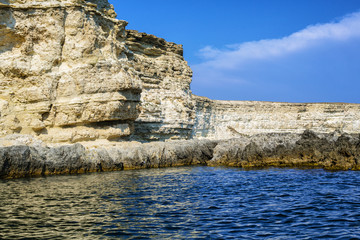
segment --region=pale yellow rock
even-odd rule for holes
[[[339,132],[360,133],[360,104],[322,103],[318,104],[306,103],[283,103],[240,101],[217,101],[192,95],[190,88],[192,77],[192,71],[184,59],[182,46],[152,35],[131,30],[124,30],[128,22],[115,19],[116,14],[107,0],[0,0],[0,145],[43,143],[55,145],[81,142],[84,146],[128,146],[118,142],[131,140],[144,142],[151,141],[166,141],[196,138],[215,139],[225,139],[262,133],[300,133],[308,129],[320,133]]]
[[[225,139],[234,138],[243,135],[253,135],[261,133],[301,133],[308,129],[318,133],[330,133],[336,131],[356,134],[360,132],[360,104],[336,103],[291,103],[269,102],[243,101],[219,101],[193,95],[196,106],[196,114],[197,118],[194,126],[193,133],[193,138],[220,139]]]
[[[142,83],[129,58],[132,54],[125,45],[125,27],[127,22],[115,19],[113,8],[107,1],[54,0],[48,1],[35,0],[27,1],[2,1],[0,7],[0,136],[15,133],[29,134],[48,141],[73,142],[82,139],[94,140],[98,138],[117,139],[130,135],[133,128],[125,127],[133,123],[140,113],[140,95],[142,88]],[[105,128],[111,125],[111,130],[104,130],[96,127],[96,123]],[[69,127],[79,127],[77,131],[67,131]],[[85,132],[81,127],[87,128]]]
[[[183,50],[181,45],[167,42],[163,39],[147,34],[129,30],[127,33],[127,39],[126,43],[129,48],[134,54],[134,67],[140,76],[143,83],[143,90],[141,95],[142,109],[141,113],[135,124],[135,132],[134,139],[144,141],[186,139],[190,138],[191,132],[195,117],[194,107],[190,89],[190,85],[192,78],[192,72],[187,63],[183,58]]]

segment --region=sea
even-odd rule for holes
[[[338,171],[334,172],[317,169],[281,169],[275,168],[251,170],[236,168],[195,166],[187,167],[135,170],[127,171],[8,180],[0,180],[0,239],[169,239],[344,239],[360,239],[360,172],[352,171]]]

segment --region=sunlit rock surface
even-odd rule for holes
[[[244,101],[220,101],[192,95],[196,106],[196,120],[193,129],[193,137],[203,139],[227,139],[264,133],[301,133],[307,130],[311,130],[317,133],[330,133],[336,131],[342,133],[348,133],[355,134],[360,132],[360,104],[336,103],[292,103],[270,102]]]
[[[330,103],[287,103],[240,101],[219,101],[193,95],[190,90],[192,71],[184,59],[182,46],[152,35],[125,29],[127,21],[117,20],[113,7],[105,0],[28,0],[0,0],[0,178],[14,178],[18,177],[156,167],[179,166],[197,164],[245,167],[278,166],[299,166],[322,167],[328,169],[348,169],[359,170],[360,104]]]
[[[140,113],[140,105],[141,81],[135,72],[129,59],[130,53],[125,44],[126,35],[125,30],[126,22],[115,19],[115,14],[111,6],[105,1],[1,1],[0,12],[0,136],[17,133],[34,135],[46,142],[74,142],[98,139],[119,139],[127,137],[133,133],[133,123]]]
[[[127,39],[126,43],[128,47],[134,54],[134,67],[141,79],[143,84],[143,88],[141,96],[142,108],[141,114],[135,123],[135,135],[133,139],[143,141],[159,141],[170,139],[174,140],[179,139],[189,139],[191,135],[193,123],[195,118],[194,105],[191,97],[190,86],[192,78],[192,71],[183,57],[183,50],[181,45],[167,42],[163,39],[150,35],[131,30],[127,32]]]

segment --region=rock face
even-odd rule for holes
[[[194,106],[190,90],[190,85],[192,78],[192,72],[187,63],[183,58],[183,51],[182,46],[167,42],[163,39],[150,35],[131,30],[127,31],[127,38],[126,43],[128,47],[134,54],[134,67],[141,79],[143,84],[143,90],[141,95],[142,109],[141,113],[135,124],[135,134],[132,138],[139,141],[161,141],[169,139],[189,139],[191,135],[193,124],[195,117]]]
[[[98,139],[121,139],[130,135],[133,131],[133,123],[140,113],[140,105],[141,81],[135,72],[129,59],[132,55],[126,47],[125,42],[126,35],[125,30],[126,22],[114,19],[115,13],[107,1],[85,1],[75,0],[61,1],[57,0],[47,1],[34,0],[30,1],[6,1],[2,0],[0,6],[0,136],[14,133],[31,134],[46,142],[74,142]]]
[[[115,19],[116,15],[111,5],[105,0],[56,0],[48,1],[38,0],[26,1],[16,0],[8,1],[0,0],[0,137],[12,134],[30,134],[47,143],[74,143],[105,139],[111,141],[134,140],[142,142],[172,140],[184,140],[193,138],[224,139],[261,133],[302,132],[309,129],[319,133],[338,131],[353,133],[360,132],[360,104],[305,104],[254,102],[216,101],[192,95],[190,89],[192,72],[183,56],[183,46],[168,42],[155,36],[131,30],[125,30],[126,22]]]
[[[168,42],[155,36],[125,29],[127,22],[115,19],[116,15],[108,0],[0,0],[0,178],[9,178],[45,175],[199,164],[247,167],[274,166],[307,166],[331,169],[351,169],[360,170],[360,104],[324,103],[289,103],[218,101],[192,95],[190,88],[192,72],[184,58],[182,46]]]
[[[267,102],[245,101],[222,101],[212,100],[203,97],[193,96],[196,107],[196,119],[193,130],[193,137],[203,139],[224,139],[237,138],[246,135],[250,135],[265,133],[301,133],[307,130],[311,130],[317,133],[330,133],[336,131],[355,134],[360,132],[360,104],[332,103],[289,103]]]
[[[98,139],[118,140],[127,139],[131,135],[133,139],[140,141],[175,139],[190,139],[194,117],[193,102],[191,98],[190,85],[192,72],[182,55],[182,46],[167,42],[163,39],[150,35],[129,30],[125,31],[126,22],[114,19],[116,15],[108,1],[82,1],[78,0],[58,1],[1,1],[0,8],[0,111],[0,136],[16,133],[31,134],[46,142],[69,142],[92,141]]]

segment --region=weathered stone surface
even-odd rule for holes
[[[196,106],[196,119],[193,130],[193,138],[218,139],[227,139],[240,137],[244,135],[250,135],[265,133],[301,133],[307,130],[311,130],[317,133],[330,133],[336,131],[353,134],[360,133],[360,104],[336,103],[291,103],[269,102],[243,101],[220,101],[192,95]]]
[[[129,142],[106,144],[97,147],[85,146],[78,144],[66,145],[58,147],[51,147],[18,145],[6,147],[0,147],[0,178],[12,178],[47,175],[78,173],[166,167],[183,166],[200,164],[212,166],[226,166],[247,168],[280,167],[291,167],[322,168],[330,170],[360,170],[360,136],[346,134],[340,135],[336,132],[329,134],[318,135],[310,131],[306,131],[302,134],[286,133],[262,134],[221,141],[199,140],[189,140],[165,142],[155,142],[149,143]]]
[[[99,138],[112,139],[119,139],[132,133],[134,120],[139,116],[141,82],[128,58],[131,54],[125,45],[125,21],[116,20],[112,6],[106,1],[82,1],[78,0],[58,1],[42,1],[38,0],[28,1],[12,0],[14,1],[1,1],[0,12],[0,136],[17,133],[34,135],[47,142],[76,142],[80,140]],[[105,127],[106,131],[99,128]]]
[[[182,46],[148,34],[125,29],[127,22],[115,19],[116,14],[107,0],[0,0],[0,178],[7,178],[74,173],[200,164],[245,167],[321,167],[327,169],[347,169],[360,170],[360,104],[328,103],[286,103],[239,101],[218,101],[192,95],[190,88],[192,72],[184,58]],[[129,140],[138,142],[123,142]]]
[[[212,158],[213,152],[216,142],[212,141],[199,141],[183,141],[148,143],[144,144],[138,143],[119,143],[114,146],[105,146],[101,148],[92,148],[88,149],[80,144],[65,145],[58,147],[36,147],[23,145],[19,145],[6,147],[0,147],[0,178],[13,178],[37,176],[49,175],[83,173],[89,172],[110,171],[133,169],[152,168],[183,166],[198,164],[204,164]]]
[[[234,139],[221,141],[215,148],[212,160],[208,162],[208,165],[215,166],[227,166],[247,168],[280,167],[299,167],[322,168],[330,170],[360,170],[360,136],[345,134],[339,136],[338,133],[326,134],[318,135],[308,130],[301,134],[288,133],[258,134],[251,137],[243,137]]]
[[[187,63],[183,58],[183,50],[181,45],[167,42],[163,39],[150,35],[131,30],[128,30],[126,43],[129,48],[134,54],[134,67],[142,80],[143,86],[143,90],[141,95],[142,111],[135,123],[135,134],[132,139],[143,141],[160,141],[170,139],[174,140],[179,139],[190,139],[192,128],[195,117],[194,107],[190,89],[190,85],[192,78],[192,72]]]
[[[155,36],[131,30],[125,30],[126,22],[114,19],[115,14],[111,5],[105,0],[62,0],[45,1],[41,0],[23,1],[19,0],[7,1],[2,0],[0,7],[0,137],[16,133],[33,135],[47,143],[72,143],[105,139],[115,141],[131,139],[144,142],[198,138],[217,139],[227,139],[244,135],[278,132],[291,132],[300,133],[307,129],[320,133],[331,132],[335,130],[350,133],[358,133],[360,128],[360,104],[305,104],[258,102],[214,101],[192,95],[190,89],[192,72],[184,59],[182,46],[168,42]]]

